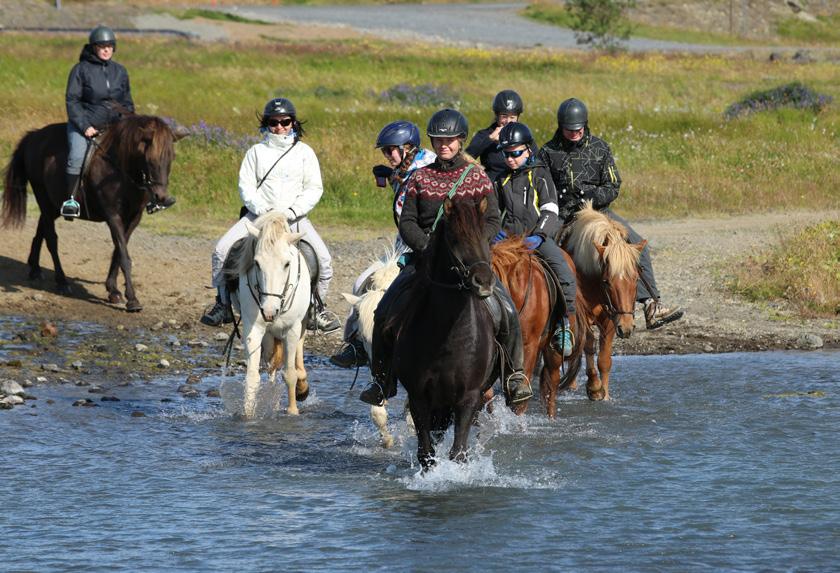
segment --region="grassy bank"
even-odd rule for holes
[[[753,300],[785,300],[791,303],[805,316],[840,317],[840,221],[829,221],[802,230],[790,236],[781,237],[779,245],[752,257],[736,269],[732,289]]]
[[[765,112],[730,121],[722,119],[726,107],[746,94],[797,80],[840,101],[835,64],[768,63],[745,56],[699,56],[552,54],[541,51],[491,52],[473,49],[409,47],[397,50],[390,44],[365,41],[301,43],[275,42],[252,47],[200,44],[177,40],[124,38],[115,57],[130,70],[135,101],[140,112],[172,117],[185,125],[210,125],[180,143],[170,189],[180,202],[166,217],[196,227],[221,224],[238,210],[236,179],[246,139],[256,134],[256,113],[268,98],[281,94],[293,99],[306,123],[307,139],[320,158],[326,192],[313,217],[317,222],[374,228],[390,225],[390,193],[374,188],[370,168],[381,159],[372,146],[379,128],[392,119],[407,118],[424,127],[430,114],[451,99],[469,118],[472,132],[491,122],[490,103],[497,90],[514,88],[526,99],[525,120],[541,143],[552,137],[558,102],[574,95],[590,105],[592,130],[612,144],[625,183],[615,208],[630,218],[665,217],[787,209],[836,207],[840,202],[840,114],[836,102],[821,113],[792,110]],[[78,39],[34,37],[0,34],[0,102],[5,120],[0,125],[0,152],[6,158],[24,131],[65,118],[63,95],[67,74],[81,49]],[[405,104],[400,96],[416,96],[422,103]],[[413,89],[428,83],[433,88]],[[380,96],[388,90],[392,100]],[[410,88],[391,89],[402,83]]]

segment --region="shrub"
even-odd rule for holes
[[[455,107],[460,103],[458,97],[449,86],[437,86],[428,83],[414,86],[407,84],[399,84],[391,87],[379,94],[379,99],[386,103],[394,103],[414,106],[419,107],[448,106]]]
[[[768,90],[754,92],[738,102],[729,106],[724,113],[724,117],[729,120],[757,112],[773,110],[781,108],[809,109],[817,113],[823,110],[832,100],[831,96],[819,94],[799,82],[793,82]]]
[[[595,48],[614,51],[620,47],[620,42],[629,38],[631,30],[631,25],[624,17],[624,11],[635,6],[635,0],[567,0],[566,9],[571,17],[571,27],[575,32],[578,44],[590,44]]]

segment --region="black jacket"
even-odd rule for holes
[[[473,137],[466,149],[466,153],[479,160],[491,181],[494,181],[499,175],[507,170],[507,166],[501,153],[497,148],[498,142],[490,139],[488,135],[496,129],[497,125],[495,122],[485,129],[479,130]]]
[[[541,236],[543,239],[555,237],[559,229],[557,193],[548,169],[542,163],[537,162],[512,172],[508,171],[500,175],[494,183],[502,216],[502,228],[509,235],[517,234]]]
[[[66,93],[66,105],[69,121],[78,131],[83,132],[90,126],[100,129],[119,119],[120,113],[112,107],[112,102],[121,105],[130,111],[134,112],[134,104],[131,96],[128,73],[122,65],[112,60],[106,61],[101,60],[95,55],[92,46],[88,44],[82,50],[78,62],[72,69],[68,79]]]
[[[568,220],[580,207],[583,200],[592,200],[594,208],[600,210],[608,207],[618,197],[621,179],[610,149],[606,142],[595,136],[591,135],[587,126],[584,136],[580,142],[572,143],[564,138],[561,131],[557,131],[551,141],[545,144],[538,155],[540,159],[549,169],[558,194],[559,213],[561,220]]]

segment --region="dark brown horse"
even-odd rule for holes
[[[578,297],[576,303],[578,316],[587,326],[580,331],[586,340],[584,344],[587,364],[587,395],[592,400],[609,400],[609,379],[612,361],[611,356],[614,337],[628,338],[634,330],[634,315],[639,256],[646,243],[630,244],[626,242],[627,228],[588,206],[579,211],[564,246],[572,256],[575,264],[578,289]],[[592,325],[598,329],[599,336],[595,337],[591,330]],[[580,355],[573,353],[572,359]]]
[[[425,469],[434,463],[434,445],[453,421],[455,425],[454,443],[449,453],[450,460],[465,460],[470,427],[483,403],[483,393],[491,386],[498,375],[493,320],[483,299],[491,295],[495,279],[491,268],[489,243],[482,233],[482,216],[487,206],[486,198],[476,202],[469,200],[452,201],[445,199],[444,214],[418,261],[415,274],[402,297],[408,302],[387,321],[397,333],[394,347],[392,371],[406,389],[418,440],[418,459]]]
[[[548,344],[557,325],[553,310],[553,302],[545,269],[537,255],[526,247],[521,237],[513,237],[495,244],[492,249],[492,263],[494,271],[509,291],[518,311],[523,340],[524,359],[523,363],[524,371],[530,376],[534,371],[538,359],[541,353],[543,361],[540,377],[540,395],[549,417],[556,417],[556,393],[574,384],[579,368],[582,342],[578,332],[583,326],[573,324],[572,329],[575,334],[575,346],[571,355],[579,358],[570,361],[567,369],[561,376],[562,356]],[[513,410],[518,414],[525,413],[528,405],[527,401],[517,405]],[[570,268],[574,271],[574,264],[569,256],[564,253]],[[558,292],[553,296],[563,296]]]
[[[151,202],[162,204],[171,203],[167,189],[171,164],[175,156],[174,142],[187,134],[180,128],[177,135],[160,117],[129,115],[109,127],[98,141],[83,178],[82,191],[77,193],[82,219],[108,223],[114,245],[106,286],[109,301],[115,303],[124,302],[117,285],[118,270],[122,269],[125,279],[126,310],[138,311],[143,308],[135,294],[131,276],[131,261],[127,248],[130,237],[142,217],[144,207]],[[52,257],[58,292],[69,293],[69,285],[59,259],[55,221],[60,215],[60,207],[67,198],[64,169],[68,154],[66,124],[54,124],[29,132],[21,139],[6,169],[2,216],[2,226],[22,226],[26,216],[27,182],[31,185],[41,213],[28,260],[30,280],[41,279],[40,256],[41,245],[44,240]]]

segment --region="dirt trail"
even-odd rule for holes
[[[810,223],[840,214],[804,212],[733,217],[635,223],[636,229],[652,243],[654,265],[664,302],[682,304],[686,310],[685,319],[654,332],[645,331],[640,312],[637,317],[637,331],[630,340],[618,342],[617,352],[638,354],[665,353],[719,352],[808,347],[804,334],[819,335],[828,347],[840,347],[840,328],[837,321],[795,319],[785,305],[757,305],[745,302],[722,289],[726,261],[741,258],[776,240],[781,230]],[[174,323],[197,337],[212,337],[219,331],[198,324],[198,318],[215,294],[209,287],[209,259],[214,239],[156,235],[141,225],[130,243],[137,292],[145,310],[132,314],[105,301],[104,282],[113,248],[105,224],[58,221],[59,247],[65,271],[72,282],[73,296],[60,296],[55,292],[50,258],[45,248],[41,258],[45,278],[39,283],[28,282],[26,261],[37,218],[31,212],[22,230],[0,229],[0,313],[35,320],[82,320],[132,328]],[[327,305],[342,314],[348,309],[339,292],[349,290],[356,276],[387,244],[386,232],[349,237],[346,229],[320,228],[334,255],[335,276]],[[332,352],[341,342],[338,335],[310,337],[308,351],[321,354]]]

